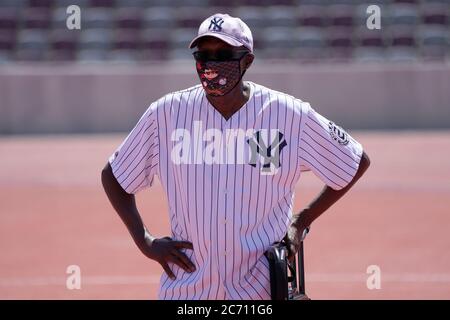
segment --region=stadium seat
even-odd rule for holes
[[[197,34],[197,29],[191,28],[187,28],[185,29],[177,29],[173,30],[170,36],[170,39],[168,57],[170,59],[179,59],[188,60],[192,59],[192,54],[190,49],[187,48],[190,42]]]
[[[142,11],[136,8],[118,8],[115,13],[116,28],[125,29],[130,29],[137,30],[141,28],[142,26],[142,22],[141,13]]]
[[[0,65],[5,64],[5,65],[10,63],[14,60],[13,59],[11,51],[8,51],[0,50]]]
[[[28,7],[42,8],[49,9],[55,5],[57,1],[58,0],[28,0]]]
[[[117,30],[115,33],[114,37],[113,44],[114,49],[119,50],[127,50],[131,51],[133,50],[135,51],[140,49],[140,42],[139,33],[136,32],[132,30]]]
[[[143,61],[164,60],[168,59],[168,54],[169,50],[165,49],[160,49],[152,48],[154,49],[146,48],[144,47],[140,52],[139,58]]]
[[[269,48],[259,47],[257,53],[256,53],[258,61],[260,60],[275,59],[280,59],[278,58],[283,56],[283,55],[281,51],[286,51],[279,48]],[[289,52],[291,54],[292,52],[293,51]]]
[[[110,8],[115,7],[115,0],[90,0],[89,3],[91,7],[97,7]]]
[[[417,43],[415,35],[415,28],[412,28],[412,26],[402,25],[398,25],[394,26],[391,26],[389,30],[390,32],[388,43],[388,47],[386,49],[386,57],[387,61],[394,62],[416,62],[419,58],[419,54],[417,48]]]
[[[0,8],[14,8],[18,9],[22,8],[27,7],[28,0],[1,0],[0,3]]]
[[[371,4],[382,6],[388,5],[394,2],[394,0],[371,0],[370,3]],[[356,5],[362,5],[367,7],[369,2],[361,0],[357,0],[355,1],[354,1]]]
[[[419,29],[418,34],[419,41],[421,45],[440,45],[445,46],[449,44],[450,38],[450,34],[448,29],[444,27],[436,26],[423,26]]]
[[[193,61],[193,58],[189,50],[188,49],[178,48],[180,49],[175,49],[169,50],[168,55],[168,59],[173,60],[182,60]]]
[[[399,4],[393,4],[389,6],[388,12],[389,20],[389,24],[394,25],[410,25],[414,26],[420,23],[420,16],[419,11],[417,5],[412,4],[397,3]]]
[[[387,44],[384,30],[380,29],[381,30],[370,30],[363,26],[356,30],[355,35],[355,41],[359,47],[374,48],[384,48]]]
[[[326,58],[327,55],[325,34],[323,28],[298,27],[294,33],[295,41],[298,41],[299,45],[299,49],[298,54],[296,58],[301,61],[308,62],[313,62],[322,59]]]
[[[182,28],[198,28],[201,23],[208,15],[202,8],[190,7],[181,7],[174,9],[174,16],[173,16],[176,20],[177,27]]]
[[[260,28],[263,28],[267,26],[266,19],[266,12],[264,8],[256,7],[243,6],[237,8],[233,11],[235,16],[240,17],[249,27],[253,31]]]
[[[327,38],[328,48],[329,54],[328,59],[338,62],[347,62],[351,59],[355,43],[353,38],[352,33],[350,33],[345,30],[341,30],[337,29],[337,30],[332,29],[328,31]]]
[[[12,8],[4,8],[0,7],[0,31],[4,30],[2,31],[14,32],[17,28],[19,24],[18,21],[19,14],[17,10]]]
[[[234,0],[231,0],[227,2],[226,0],[210,0],[208,1],[210,6],[228,7],[236,6],[237,5]],[[244,4],[242,3],[238,5],[244,6]]]
[[[189,29],[176,29],[171,32],[170,37],[170,44],[169,44],[171,49],[181,49],[185,50],[189,52],[188,46],[191,41],[197,34],[198,29],[191,28],[187,28]]]
[[[275,0],[277,1],[269,0],[259,0],[261,1],[255,0],[234,0],[234,5],[231,5],[224,2],[226,1],[218,1],[223,5],[232,7],[235,6],[241,6],[264,7],[276,5],[277,6],[291,6],[295,5],[295,1],[293,0]],[[217,6],[217,1],[215,1]]]
[[[202,12],[203,16],[202,17],[201,22],[214,14],[219,13],[229,14],[233,16],[235,16],[234,13],[233,8],[228,7],[224,7],[208,6],[209,7],[202,8]],[[200,26],[198,25],[195,27],[197,28]]]
[[[390,62],[417,62],[419,59],[418,51],[413,48],[407,47],[392,47],[386,49],[386,60]]]
[[[308,27],[324,27],[327,23],[327,16],[323,13],[327,10],[323,6],[313,5],[302,5],[295,9],[298,21],[298,25]]]
[[[170,35],[169,31],[161,32],[161,29],[146,29],[141,31],[140,38],[141,48],[145,50],[159,50],[164,51],[168,50],[169,46],[170,39]]]
[[[50,33],[49,37],[49,41],[52,49],[56,50],[60,50],[75,51],[77,47],[78,38],[79,36],[79,32],[74,32],[70,30],[64,29],[60,29],[58,30],[54,30]]]
[[[293,8],[289,6],[268,6],[266,9],[266,25],[273,27],[297,27],[297,18],[295,10],[292,10]]]
[[[98,28],[113,29],[114,27],[114,19],[113,10],[109,8],[86,8],[88,9],[83,9],[82,14],[81,23],[82,25],[82,29],[90,29],[90,28],[94,29]]]
[[[328,33],[327,39],[328,45],[332,48],[349,48],[353,47],[354,43],[354,41],[351,33],[346,32],[341,30],[335,30],[337,31],[330,30]]]
[[[354,5],[359,3],[363,1],[364,0],[329,0],[327,4],[344,5]],[[375,3],[376,0],[374,2],[370,1],[370,3]]]
[[[419,0],[394,0],[395,3],[411,4],[416,4],[421,1]]]
[[[47,58],[49,61],[56,62],[72,62],[72,61],[76,60],[76,51],[59,50],[51,49],[48,53]]]
[[[353,54],[353,61],[357,63],[381,63],[387,60],[385,53],[385,49],[381,48],[358,47],[354,49]]]
[[[285,51],[284,55],[285,57],[288,53],[287,51],[294,48],[298,48],[300,46],[300,42],[297,37],[294,36],[292,28],[282,27],[268,27],[270,28],[265,28],[261,34],[262,35],[261,44],[261,48],[266,49],[275,48],[279,48]]]
[[[47,32],[41,30],[33,29],[26,29],[20,31],[17,38],[17,43],[16,47],[15,58],[20,61],[34,61],[45,60],[46,58],[47,51],[49,47],[48,41]]]
[[[116,7],[119,8],[134,8],[141,9],[146,8],[149,4],[147,0],[116,0]]]
[[[346,28],[350,28],[354,26],[354,11],[355,7],[351,5],[344,5],[331,5],[327,7],[327,14],[330,26],[333,27]]]
[[[173,10],[171,8],[161,7],[153,7],[145,10],[142,15],[143,23],[143,28],[150,28],[170,29],[176,26],[176,22],[174,16]]]
[[[430,4],[445,4],[450,5],[450,0],[428,0],[426,1],[422,1]]]
[[[430,25],[426,25],[421,27],[417,34],[417,41],[420,49],[420,53],[423,58],[427,60],[436,59],[443,60],[450,51],[450,35],[447,28],[440,26],[435,25],[431,26]]]
[[[0,29],[0,51],[13,51],[15,47],[15,34],[12,33],[7,31],[1,31]]]
[[[183,6],[198,7],[206,8],[210,6],[215,6],[208,0],[190,0],[187,2],[184,0],[173,0],[174,2],[174,6],[177,7]]]
[[[78,45],[80,49],[89,50],[110,50],[112,47],[112,30],[108,29],[89,29],[83,30],[80,34],[79,43]]]
[[[329,0],[295,0],[295,4],[298,5],[327,5],[331,3],[331,1]]]
[[[134,64],[139,61],[139,56],[137,51],[133,50],[119,49],[121,50],[112,50],[112,51],[108,53],[107,58],[109,61],[119,63],[123,63]]]
[[[77,54],[76,59],[80,62],[84,63],[97,62],[102,62],[107,61],[108,54],[108,50],[96,49],[82,49],[77,52]]]
[[[300,48],[323,48],[326,44],[324,34],[324,30],[320,28],[313,28],[301,27],[296,29],[293,33],[294,38],[299,44]]]
[[[295,6],[295,0],[278,0],[276,1],[266,1],[270,4],[274,4],[275,3],[276,5],[289,6]]]
[[[296,56],[295,51],[299,46],[299,42],[293,35],[292,28],[278,27],[271,27],[263,29],[261,33],[257,35],[256,39],[258,39],[256,49],[255,48],[258,58],[271,59],[287,59],[292,58]]]
[[[262,38],[263,40],[263,29],[259,29],[255,31],[252,31],[253,40],[253,44],[254,50],[258,50],[262,48],[264,44]]]
[[[261,6],[259,7],[264,7],[271,4],[277,4],[276,2],[268,0],[260,0],[262,1],[254,0],[234,0],[235,5],[251,6],[256,7]]]
[[[390,40],[389,45],[395,47],[415,47],[416,45],[416,41],[413,29],[406,27],[398,27],[396,28],[391,28],[390,31]]]
[[[48,47],[48,33],[40,30],[27,29],[19,31],[17,38],[17,49],[33,49],[46,50]]]
[[[448,26],[450,21],[449,14],[450,16],[450,1],[448,5],[444,4],[423,4],[421,8],[422,22],[427,25],[437,25]]]
[[[53,61],[68,61],[76,59],[77,42],[79,35],[79,31],[75,32],[71,30],[63,29],[58,29],[54,30],[50,33],[49,39],[51,50],[49,54],[49,59]]]
[[[62,7],[63,8],[57,8],[53,10],[51,20],[52,30],[58,29],[67,29],[67,27],[66,23],[68,15],[66,12],[66,8]]]
[[[49,29],[51,26],[50,11],[45,9],[39,8],[27,8],[20,11],[21,23],[24,28],[31,29]]]
[[[76,5],[80,7],[80,9],[90,8],[90,0],[55,0],[54,10],[55,9],[64,9],[64,12],[66,8],[71,5]]]
[[[183,6],[190,5],[190,1],[188,4],[186,1],[182,0],[147,0],[147,5],[149,8],[154,7],[161,7],[176,8],[180,6]],[[193,0],[193,5],[191,6],[195,6],[195,3],[201,2],[203,0]]]

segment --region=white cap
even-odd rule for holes
[[[215,37],[233,46],[244,46],[252,52],[253,52],[253,37],[250,29],[241,19],[233,17],[227,14],[222,14],[218,13],[211,16],[202,22],[199,28],[197,37],[192,40],[189,46],[189,49],[195,47],[199,38],[206,36],[210,36]]]

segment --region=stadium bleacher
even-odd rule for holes
[[[438,60],[450,61],[450,0],[419,1],[409,0],[377,0],[373,1],[343,0],[193,0],[186,1],[178,0],[0,0],[0,63],[19,61],[100,61],[142,62],[146,61],[190,58],[190,52],[187,48],[188,43],[195,35],[202,20],[215,12],[229,13],[244,20],[252,29],[255,45],[255,54],[265,59],[293,59],[299,62],[398,61]],[[378,4],[381,9],[381,30],[369,30],[366,26],[366,7],[371,4]],[[66,26],[66,7],[76,3],[81,9],[81,30],[68,30]]]

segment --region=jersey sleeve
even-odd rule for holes
[[[110,157],[109,162],[111,166],[113,174],[118,182],[127,193],[134,194],[152,185],[154,176],[158,171],[159,150],[158,129],[156,111],[153,103],[142,116],[136,125],[125,139]]]
[[[299,157],[300,167],[302,171],[306,171],[310,170],[327,185],[336,190],[339,190],[345,187],[350,183],[357,172],[363,151],[361,144],[348,134],[346,131],[318,113],[306,103],[303,106],[304,121],[300,135],[299,148]]]

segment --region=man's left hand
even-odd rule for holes
[[[309,229],[310,228],[305,226],[301,222],[301,214],[292,221],[284,238],[283,239],[287,245],[288,253],[288,260],[292,262],[294,260],[295,256],[299,249],[301,243],[305,237]]]

